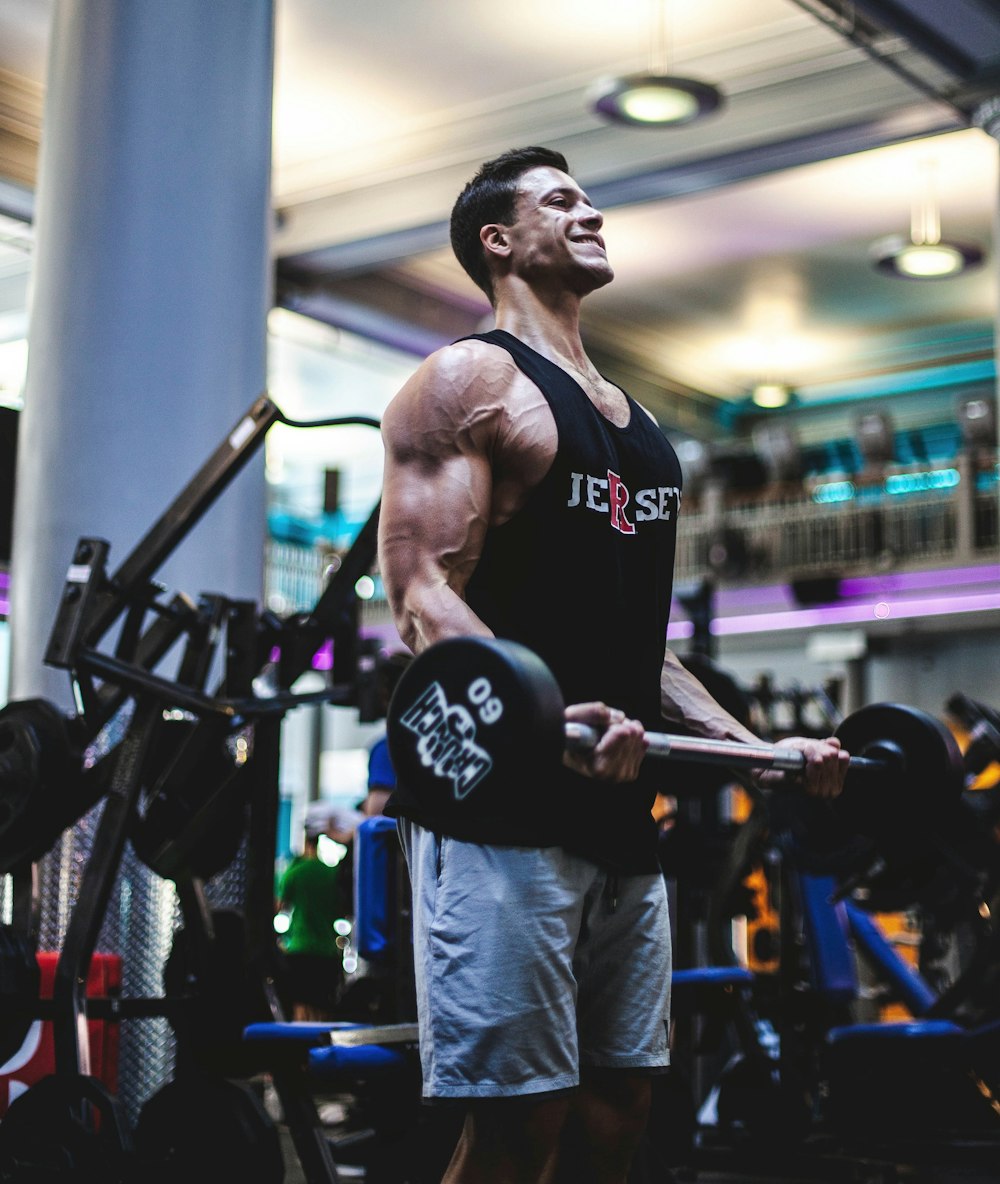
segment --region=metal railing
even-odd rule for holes
[[[815,502],[805,492],[800,496],[704,509],[684,510],[679,523],[676,579],[691,580],[707,576],[735,585],[778,580],[787,581],[833,572],[846,576],[883,571],[996,562],[1000,554],[1000,493],[995,482],[979,490],[971,476],[948,488],[898,494],[879,492],[845,501]]]
[[[806,578],[833,572],[844,577],[881,571],[985,564],[1000,559],[1000,492],[995,482],[977,490],[974,474],[966,474],[952,487],[900,495],[888,494],[817,503],[805,492],[709,509],[685,507],[680,517],[675,575],[678,582],[708,577],[733,586]],[[321,593],[327,573],[338,561],[336,554],[302,545],[272,541],[267,550],[265,585],[268,608],[283,613],[302,611],[312,606]],[[377,596],[361,605],[361,623],[379,623],[389,620],[384,598]]]
[[[282,615],[306,611],[313,607],[323,591],[328,573],[339,561],[338,557],[327,549],[281,541],[269,540],[265,553],[265,605],[271,610]]]

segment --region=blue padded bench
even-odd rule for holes
[[[705,1042],[714,1043],[727,1023],[735,1023],[742,1038],[747,1038],[752,1026],[752,1020],[743,1013],[749,1008],[749,993],[754,977],[751,971],[739,966],[709,966],[673,970],[671,978],[671,1009],[675,1016],[683,1013],[688,1016],[706,1015],[709,1022]]]
[[[748,969],[738,966],[713,966],[676,969],[672,972],[672,989],[684,993],[713,988],[725,989],[736,987],[749,987],[753,981],[753,973]]]
[[[401,1046],[417,1042],[417,1025],[409,1024],[372,1026],[353,1023],[259,1022],[246,1026],[243,1040],[286,1053],[298,1051],[306,1055],[310,1074],[320,1078],[347,1075],[362,1077],[397,1071],[408,1063],[408,1052]]]
[[[416,1023],[372,1025],[344,1021],[322,1022],[256,1022],[244,1028],[243,1039],[282,1058],[305,1058],[311,1076],[326,1078],[346,1075],[359,1077],[396,1071],[413,1061],[402,1046],[418,1042]],[[397,867],[399,844],[393,820],[382,815],[364,819],[356,828],[354,866],[355,917],[354,940],[360,956],[382,967],[392,959],[396,944]]]
[[[695,1056],[719,1048],[724,1034],[730,1026],[735,1029],[739,1043],[750,1057],[755,1055],[757,1040],[754,1015],[750,995],[755,976],[750,970],[740,966],[711,966],[676,969],[672,972],[671,995],[671,1009],[675,1017],[688,1021],[699,1015],[705,1021],[688,1053]],[[683,1048],[678,1045],[678,1054]]]
[[[913,1143],[968,1136],[1000,1138],[1000,1118],[976,1083],[977,1065],[995,1069],[1000,1038],[1000,1022],[969,1030],[945,1019],[921,1019],[910,1021],[852,1025],[834,1028],[827,1033],[824,1054],[824,1074],[827,1084],[827,1116],[831,1126],[844,1139],[870,1143]]]

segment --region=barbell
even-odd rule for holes
[[[431,820],[513,819],[537,807],[537,779],[525,775],[532,769],[556,769],[567,747],[587,749],[599,741],[597,730],[565,719],[563,697],[556,679],[538,654],[511,640],[468,636],[445,639],[416,656],[399,681],[387,712],[387,742],[399,781]],[[830,804],[845,827],[892,844],[908,836],[917,816],[932,815],[960,798],[963,782],[962,757],[952,734],[940,721],[916,708],[883,702],[862,708],[843,721],[835,733],[851,756],[843,793]],[[750,744],[647,731],[649,757],[722,765],[735,769],[777,769],[794,774],[803,770],[807,760],[800,750],[778,744]]]

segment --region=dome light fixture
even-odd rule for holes
[[[909,237],[897,234],[878,239],[870,246],[870,255],[876,268],[887,275],[907,279],[936,279],[951,278],[982,264],[984,257],[983,251],[976,245],[942,238],[939,208],[934,198],[931,172],[933,163],[927,162],[928,175],[924,191],[914,198]]]
[[[601,80],[591,89],[590,102],[595,112],[610,121],[636,127],[657,128],[677,126],[691,123],[713,112],[722,105],[723,97],[718,87],[697,80],[673,75],[668,68],[666,0],[651,0],[654,10],[654,26],[650,47],[647,71]]]
[[[778,409],[787,405],[791,399],[791,392],[789,387],[785,384],[769,381],[764,381],[756,384],[753,388],[751,394],[752,401],[756,406],[767,409]]]
[[[975,245],[951,240],[919,241],[900,235],[890,235],[875,241],[870,249],[873,262],[879,271],[892,276],[909,279],[937,279],[954,277],[981,264],[984,256],[982,250]]]
[[[596,112],[612,121],[638,127],[677,126],[693,122],[717,109],[722,104],[722,95],[716,87],[696,80],[663,74],[637,73],[603,81],[594,89],[593,106]]]

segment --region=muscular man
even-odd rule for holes
[[[678,460],[650,414],[597,372],[584,351],[578,327],[581,300],[614,278],[601,234],[602,219],[556,152],[527,147],[485,164],[455,202],[451,224],[455,254],[495,308],[497,330],[460,341],[429,356],[390,404],[382,421],[386,455],[380,534],[380,567],[399,634],[415,652],[451,635],[493,635],[521,641],[540,654],[560,682],[570,717],[605,729],[591,755],[568,757],[560,770],[525,767],[517,796],[538,802],[531,815],[451,823],[426,815],[400,785],[388,809],[398,816],[413,887],[415,956],[425,1096],[464,1101],[467,1118],[445,1184],[541,1184],[555,1177],[561,1132],[572,1115],[593,1181],[622,1184],[646,1120],[652,1075],[667,1065],[670,941],[664,885],[657,864],[652,798],[670,767],[644,761],[646,728],[663,730],[663,718],[707,736],[753,742],[758,739],[721,708],[665,647],[681,481]],[[848,759],[836,740],[784,740],[807,754],[806,790],[824,796],[839,793]]]

